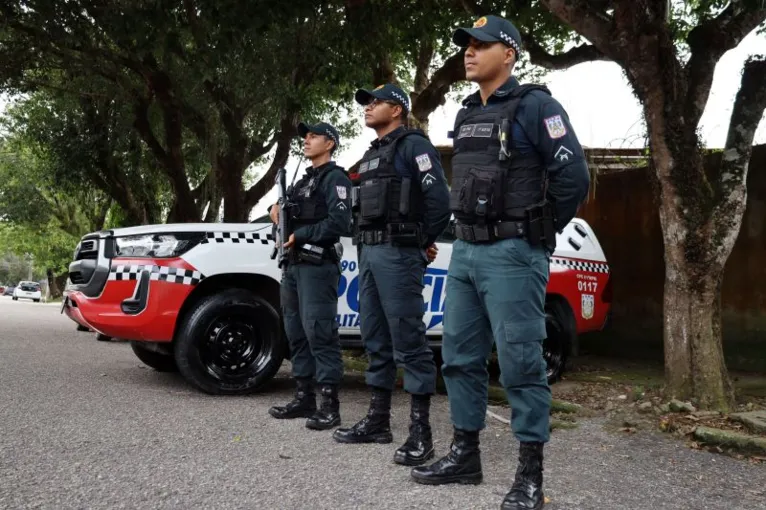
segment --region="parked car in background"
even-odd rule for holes
[[[39,283],[31,281],[21,281],[15,289],[13,293],[13,300],[24,299],[30,299],[36,302],[40,302],[42,298],[42,291]]]
[[[6,286],[2,294],[4,296],[13,296],[15,290],[15,286],[8,286],[7,288]]]

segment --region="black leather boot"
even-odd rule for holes
[[[333,385],[322,385],[320,392],[322,399],[322,403],[320,407],[306,422],[306,427],[310,429],[319,430],[326,430],[338,426],[341,421],[339,410],[339,403],[337,390],[337,386]]]
[[[437,485],[450,483],[473,484],[478,484],[482,482],[483,478],[479,446],[479,431],[466,431],[455,429],[452,443],[448,454],[429,466],[416,467],[411,472],[412,478],[417,482],[422,484]]]
[[[391,443],[393,439],[390,429],[390,421],[391,391],[385,390],[378,388],[373,388],[370,406],[367,415],[361,420],[350,428],[340,428],[335,431],[333,436],[336,441],[343,443]]]
[[[543,442],[523,442],[520,444],[519,463],[516,473],[514,484],[504,499],[501,508],[503,510],[539,510],[543,508],[544,502],[544,496],[542,488],[543,482]]]
[[[422,464],[434,456],[434,449],[432,439],[432,433],[429,421],[430,401],[430,395],[413,395],[411,397],[411,412],[410,416],[411,420],[409,431],[409,436],[404,444],[394,453],[394,462],[398,464],[409,466],[417,466]]]
[[[316,397],[311,379],[297,379],[297,387],[294,399],[284,406],[274,406],[269,409],[269,413],[273,418],[282,419],[307,418],[312,416],[316,411]]]

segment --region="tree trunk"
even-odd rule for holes
[[[707,273],[699,279],[700,271],[673,254],[682,250],[666,249],[666,275],[664,291],[664,328],[666,392],[668,397],[684,400],[695,399],[697,404],[704,409],[729,410],[734,402],[733,386],[728,376],[723,354],[721,338],[721,314],[720,293],[723,271],[716,267],[709,268]],[[672,213],[665,218],[663,230],[683,229],[680,218]]]

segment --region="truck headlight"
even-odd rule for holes
[[[170,258],[178,256],[186,252],[201,242],[205,235],[204,233],[177,233],[175,234],[150,234],[120,237],[115,238],[116,250],[116,256],[123,257]]]

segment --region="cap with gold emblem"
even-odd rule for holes
[[[390,83],[381,85],[372,90],[360,89],[355,92],[355,100],[361,105],[366,105],[377,99],[384,101],[391,101],[400,104],[405,112],[409,113],[410,109],[410,100],[407,94],[399,87]]]
[[[461,47],[467,47],[471,37],[483,42],[501,42],[514,49],[518,58],[521,51],[522,43],[520,34],[517,28],[509,21],[503,18],[492,15],[481,17],[475,21],[472,28],[458,28],[453,34],[452,42]]]

